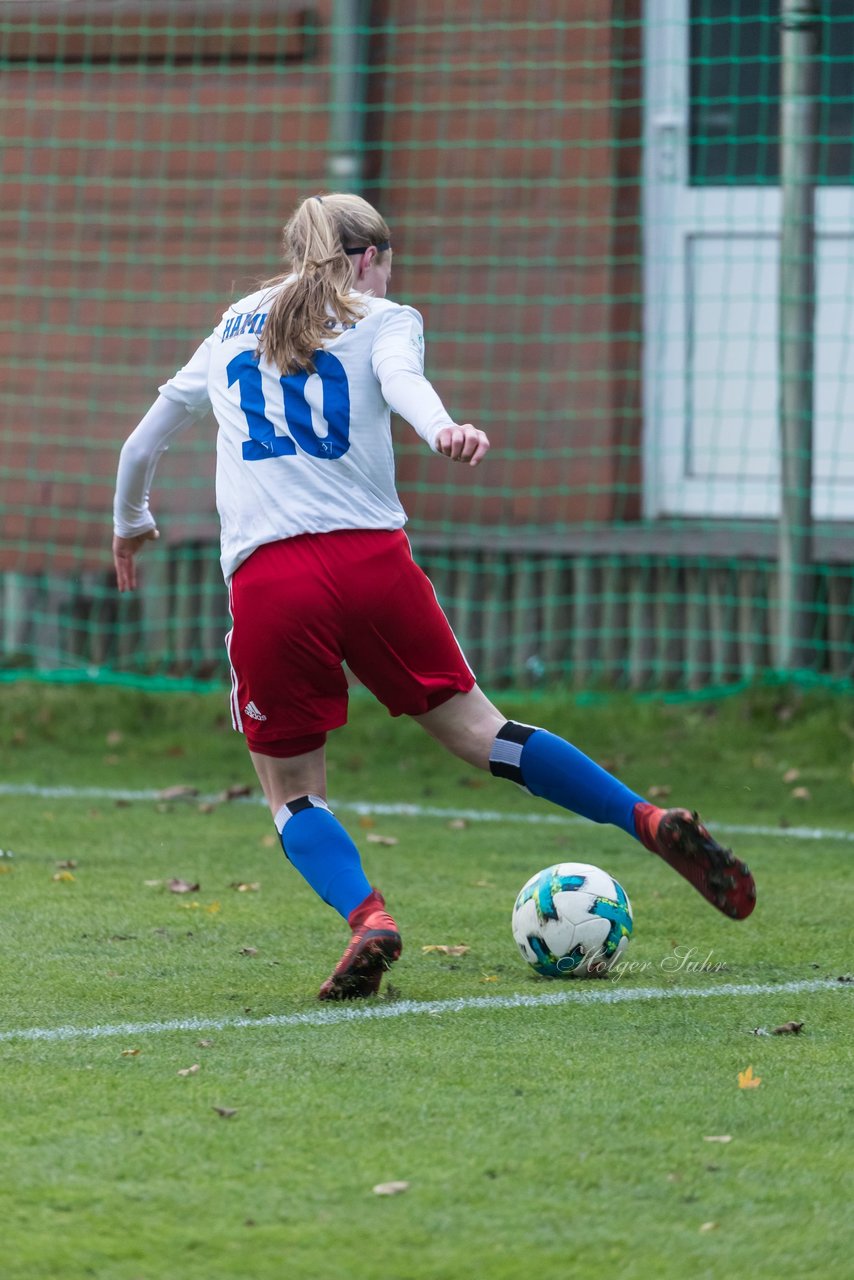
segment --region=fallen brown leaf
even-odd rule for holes
[[[807,801],[812,798],[810,790],[804,786],[794,787],[791,793],[792,799]]]
[[[258,948],[250,946],[244,947],[239,950],[239,954],[244,956],[251,957],[257,956],[258,952]]]
[[[462,830],[466,829],[468,824],[465,819],[459,818],[448,820],[447,827],[452,830]]]
[[[232,889],[238,892],[255,892],[260,890],[261,886],[260,882],[254,882],[250,883],[244,882],[233,882],[228,886]]]
[[[214,1105],[212,1108],[218,1115],[224,1118],[230,1118],[237,1114],[237,1109],[235,1108],[222,1107]]]
[[[375,819],[369,815],[362,814],[358,820],[358,825],[363,829],[368,829],[373,828],[376,824]]]
[[[193,893],[200,891],[200,884],[191,882],[178,878],[174,878],[167,881],[167,886],[170,891],[177,894]]]
[[[249,797],[252,793],[252,787],[247,784],[235,784],[228,787],[220,793],[220,799],[224,802],[229,802],[240,798]]]
[[[470,947],[462,944],[456,945],[435,944],[422,946],[422,953],[438,953],[453,956],[459,956],[469,953]]]
[[[141,1051],[137,1048],[132,1048],[130,1049],[126,1049],[122,1051],[121,1056],[126,1057],[134,1057],[139,1055]]]
[[[199,794],[198,788],[192,786],[176,785],[161,790],[157,794],[157,799],[161,801],[186,800],[194,798]]]
[[[365,839],[369,843],[376,844],[389,847],[396,846],[399,842],[398,838],[391,836],[387,836],[371,831],[369,831]]]
[[[106,735],[105,741],[107,745],[113,747],[119,745],[124,740],[124,736],[122,732],[118,730],[111,730]]]
[[[790,785],[799,780],[801,776],[800,770],[796,768],[789,768],[783,775],[783,783]]]
[[[793,1034],[795,1035],[800,1034],[805,1024],[802,1022],[789,1021],[772,1029],[771,1034],[776,1035]]]
[[[409,1189],[410,1184],[406,1181],[389,1181],[391,1182],[377,1184],[372,1189],[375,1194],[383,1196],[397,1195]]]
[[[195,1074],[200,1071],[200,1064],[196,1063],[187,1068],[178,1070],[176,1074],[180,1077],[187,1077]]]
[[[699,1229],[700,1233],[707,1233],[717,1228],[719,1223],[712,1221],[707,1221],[702,1224]]]
[[[671,793],[671,786],[664,784],[659,785],[652,785],[647,790],[647,795],[652,799],[668,797]]]
[[[68,870],[64,870],[56,873],[52,876],[52,881],[66,883],[75,882],[76,878],[72,872]]]
[[[77,861],[73,859],[66,859],[64,860],[60,860],[55,863],[56,867],[60,869],[73,870],[77,868]]]
[[[206,1039],[202,1039],[197,1042],[197,1047],[208,1049],[213,1047],[214,1043],[213,1041]]]
[[[733,1140],[731,1135],[714,1135],[710,1136],[705,1136],[703,1140],[710,1142],[725,1144],[729,1143]]]

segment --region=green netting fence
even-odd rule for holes
[[[397,422],[398,476],[413,544],[485,684],[697,689],[787,671],[847,682],[854,678],[854,21],[850,0],[520,0],[248,1],[192,0],[0,0],[0,126],[3,162],[0,491],[0,675],[191,682],[224,680],[227,603],[218,565],[213,422],[203,422],[161,461],[152,499],[163,537],[145,553],[142,589],[132,599],[116,594],[109,556],[111,499],[118,449],[166,379],[217,321],[225,303],[278,269],[280,225],[297,200],[316,191],[357,188],[385,212],[395,238],[393,294],[425,315],[428,373],[455,417],[485,427],[494,449],[476,473],[450,467]]]

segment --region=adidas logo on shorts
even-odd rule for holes
[[[258,721],[266,721],[267,717],[261,713],[253,701],[250,701],[244,708],[244,714]]]

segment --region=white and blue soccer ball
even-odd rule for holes
[[[546,977],[604,977],[626,950],[632,933],[633,923],[632,909],[626,892],[614,878],[595,865],[567,862],[548,867],[530,878],[518,893],[512,913],[512,933],[523,958],[537,974]]]

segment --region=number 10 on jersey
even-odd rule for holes
[[[326,435],[318,435],[313,428],[311,407],[306,396],[306,386],[311,375],[304,371],[279,378],[282,394],[285,433],[278,432],[273,422],[268,418],[262,383],[262,376],[257,355],[250,351],[240,352],[226,367],[229,387],[238,384],[240,405],[246,419],[250,438],[242,446],[244,460],[252,462],[295,455],[299,449],[313,457],[329,460],[339,458],[349,449],[350,411],[349,387],[344,367],[335,356],[325,350],[318,350],[312,356],[322,389],[323,418],[327,428]]]

